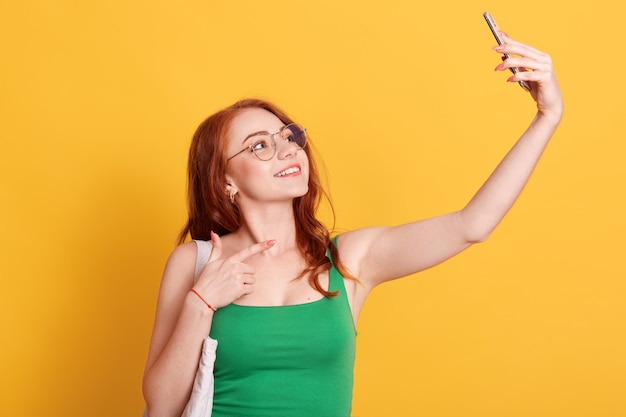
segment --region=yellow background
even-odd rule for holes
[[[188,145],[195,127],[209,114],[244,96],[257,96],[275,101],[307,127],[324,164],[337,212],[338,231],[371,225],[393,225],[462,208],[535,114],[532,101],[517,85],[505,83],[508,74],[492,72],[500,58],[489,48],[495,43],[481,15],[487,9],[510,35],[551,53],[566,98],[566,116],[522,197],[489,241],[430,271],[377,288],[368,301],[360,319],[353,415],[358,416],[626,416],[626,289],[625,156],[624,6],[615,1],[586,2],[531,0],[522,3],[499,1],[232,1],[40,1],[2,0],[0,7],[0,338],[0,416],[138,416],[143,408],[140,387],[161,270],[185,217],[185,168]]]

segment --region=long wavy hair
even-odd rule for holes
[[[228,131],[234,118],[245,109],[260,108],[272,113],[286,125],[294,122],[286,113],[273,104],[259,99],[244,99],[214,114],[201,123],[194,134],[190,148],[188,160],[188,219],[178,238],[178,243],[183,243],[189,234],[192,239],[211,240],[210,231],[223,235],[236,231],[241,225],[241,217],[236,205],[231,204],[226,193],[226,167],[227,161],[225,153]],[[337,268],[342,275],[351,279],[355,279],[342,264],[336,246],[331,239],[328,229],[317,219],[315,214],[323,198],[327,199],[334,217],[334,212],[331,201],[322,186],[317,169],[312,157],[310,146],[303,148],[310,162],[308,192],[304,195],[294,199],[293,206],[296,228],[296,241],[299,252],[307,265],[296,280],[308,275],[310,285],[326,297],[336,295],[337,291],[330,292],[323,288],[319,281],[319,274],[330,269],[331,263],[327,256],[328,249]]]

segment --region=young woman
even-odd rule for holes
[[[502,71],[515,67],[528,69],[509,78],[508,82],[528,81],[538,111],[526,131],[471,200],[459,211],[394,227],[373,227],[346,232],[333,239],[313,214],[323,192],[306,143],[306,131],[275,106],[260,100],[243,100],[203,121],[192,140],[189,161],[189,220],[180,237],[182,244],[173,251],[166,265],[161,284],[154,327],[145,372],[143,389],[150,417],[180,416],[190,395],[203,341],[209,335],[219,342],[215,367],[215,392],[213,416],[291,416],[346,417],[350,415],[355,343],[355,324],[368,293],[379,284],[429,268],[486,239],[509,210],[523,188],[563,115],[562,99],[549,55],[507,37],[505,45],[493,48],[498,52],[516,55],[495,67]],[[195,281],[196,242],[183,243],[187,235],[199,240],[211,240],[213,249],[208,262]]]

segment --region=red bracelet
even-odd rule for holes
[[[190,291],[191,292],[195,294],[201,300],[206,304],[208,308],[214,312],[216,312],[217,309],[216,309],[209,304],[196,290],[192,288]]]

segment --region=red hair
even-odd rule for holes
[[[233,120],[243,109],[260,108],[272,113],[286,125],[294,122],[286,113],[271,103],[257,99],[243,99],[207,118],[197,129],[193,137],[189,153],[188,166],[188,220],[179,235],[178,242],[183,243],[189,234],[192,239],[211,240],[210,231],[223,235],[236,231],[240,227],[241,217],[236,206],[230,203],[225,190],[227,161],[224,152],[228,131]],[[323,197],[332,205],[323,188],[309,146],[303,148],[310,160],[308,191],[304,196],[294,199],[293,206],[296,228],[296,241],[298,249],[307,266],[298,278],[309,275],[309,283],[316,290],[325,296],[335,296],[337,292],[329,292],[320,285],[319,274],[330,269],[331,263],[326,255],[328,249],[336,266],[343,276],[354,279],[342,264],[335,244],[331,240],[328,229],[316,218],[315,214]]]

